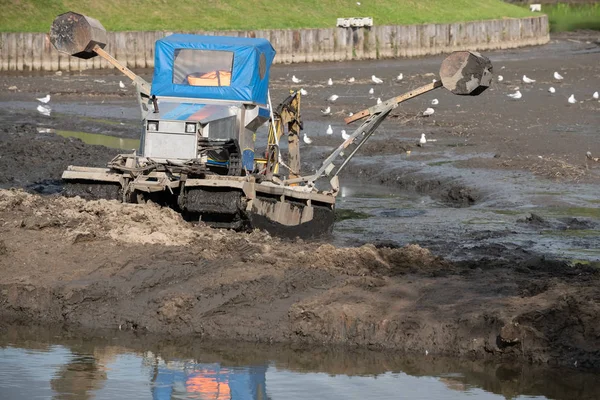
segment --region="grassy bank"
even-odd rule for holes
[[[334,27],[337,17],[373,17],[376,25],[439,23],[530,16],[529,10],[505,3],[501,0],[410,0],[363,0],[359,6],[356,0],[244,0],[214,1],[180,0],[176,1],[152,0],[0,0],[0,31],[11,32],[46,32],[56,15],[71,10],[83,13],[100,20],[108,30],[175,30],[182,31],[254,29],[307,28]]]
[[[587,29],[600,30],[600,2],[593,4],[588,4],[574,5],[560,4],[543,6],[543,12],[549,16],[550,27],[552,32],[571,31],[581,29]]]

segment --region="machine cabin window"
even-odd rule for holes
[[[227,51],[201,50],[190,49],[176,49],[174,54],[173,75],[173,84],[197,86],[230,86],[231,82],[232,70],[234,53]]]

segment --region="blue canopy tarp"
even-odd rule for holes
[[[188,34],[173,34],[157,41],[155,49],[155,63],[151,94],[158,96],[167,96],[242,101],[263,104],[267,104],[267,96],[270,67],[276,52],[267,39],[218,36],[207,36]],[[186,78],[192,74],[186,74],[196,67],[198,73],[208,73],[207,69],[219,70],[222,74],[217,86],[195,86]],[[224,69],[231,70],[230,83],[229,77]],[[192,52],[188,50],[204,50],[204,52]]]

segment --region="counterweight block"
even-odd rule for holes
[[[478,95],[488,88],[491,84],[493,76],[493,69],[491,61],[486,57],[477,52],[463,51],[459,51],[453,53],[443,61],[440,70],[440,75],[443,86],[454,94],[461,95]]]
[[[107,34],[105,29],[99,21],[81,14],[71,12],[67,12],[56,17],[51,27],[50,34],[50,40],[57,50],[61,52],[66,53],[78,58],[87,59],[92,58],[98,54],[92,49],[97,45],[101,48],[105,48],[107,41]]]

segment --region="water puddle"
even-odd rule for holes
[[[68,131],[62,130],[56,130],[55,133],[64,137],[71,137],[81,139],[84,143],[92,145],[102,145],[111,148],[129,150],[139,149],[140,143],[140,139],[129,139],[106,135],[83,132]]]
[[[117,332],[86,338],[69,337],[66,333],[50,333],[45,330],[37,332],[22,328],[11,328],[0,336],[0,391],[4,400],[61,398],[84,399],[227,399],[240,400],[287,399],[436,399],[440,400],[467,399],[593,399],[600,390],[600,384],[594,374],[571,370],[561,370],[530,366],[471,362],[445,359],[429,355],[407,357],[391,353],[326,348],[292,349],[288,347],[247,344],[218,344],[195,340],[154,339]]]

